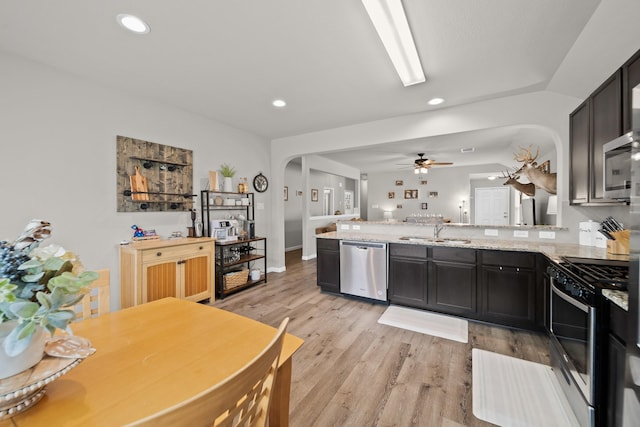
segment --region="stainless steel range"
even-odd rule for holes
[[[601,293],[603,289],[617,289],[626,290],[629,276],[628,262],[624,261],[584,259],[565,257],[561,263],[553,265],[549,270],[551,281],[550,309],[551,349],[551,362],[557,377],[581,425],[588,426],[601,425],[602,415],[599,409],[603,398],[602,391],[603,382],[602,369],[595,369],[603,363],[607,329],[607,315],[603,310],[605,306]]]

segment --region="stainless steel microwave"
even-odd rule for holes
[[[631,165],[632,145],[634,142],[638,145],[639,137],[638,132],[634,131],[623,135],[603,145],[603,177],[604,197],[609,199],[626,200],[630,200],[631,184]]]

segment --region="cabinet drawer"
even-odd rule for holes
[[[527,268],[535,269],[535,254],[527,252],[509,251],[499,251],[485,250],[481,252],[481,258],[482,264],[486,265],[507,266]]]
[[[195,243],[193,244],[183,245],[171,247],[164,247],[142,250],[142,262],[145,263],[154,262],[158,260],[166,259],[179,258],[194,257],[200,254],[212,254],[212,243]]]
[[[340,240],[336,239],[335,239],[316,238],[317,245],[317,249],[319,250],[323,249],[326,250],[333,250],[338,251],[339,249],[339,244]]]
[[[389,244],[389,252],[390,256],[410,257],[413,258],[427,259],[427,246],[420,245],[398,244]]]
[[[473,249],[464,248],[448,247],[432,247],[432,256],[433,260],[444,261],[456,262],[471,263],[476,264],[476,251]]]

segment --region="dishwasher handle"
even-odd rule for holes
[[[345,241],[341,241],[340,244],[342,246],[348,246],[363,250],[374,249],[385,249],[387,244],[383,243],[373,243],[365,242]]]

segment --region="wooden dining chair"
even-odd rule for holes
[[[89,291],[79,303],[74,308],[76,315],[76,321],[98,316],[110,312],[110,269],[103,269],[95,271],[100,275],[90,286]]]
[[[185,401],[130,424],[130,426],[175,426],[179,425],[190,426],[205,426],[228,427],[234,426],[253,427],[263,427],[267,425],[270,404],[283,341],[289,318],[284,318],[273,340],[249,363],[228,378],[193,397]]]

